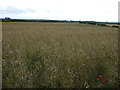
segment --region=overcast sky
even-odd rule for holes
[[[23,19],[46,19],[69,20],[79,20],[86,21],[84,20],[91,21],[110,21],[114,22],[118,21],[118,4],[119,0],[0,0],[0,18],[7,17]]]

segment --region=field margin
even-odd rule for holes
[[[0,20],[0,89],[2,89],[2,20]]]

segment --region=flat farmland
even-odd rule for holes
[[[53,23],[33,22],[2,22],[2,52],[3,56],[2,63],[2,83],[3,87],[8,88],[64,88],[115,88],[117,84],[118,76],[118,39],[118,30],[117,28],[101,26],[87,24],[73,23]]]

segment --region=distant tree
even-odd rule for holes
[[[118,28],[120,27],[118,26],[112,25],[114,26],[111,27]]]
[[[10,21],[11,18],[9,17],[5,17],[5,21]]]
[[[79,23],[81,23],[81,20],[79,20]]]

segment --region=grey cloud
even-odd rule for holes
[[[25,13],[30,12],[35,12],[35,10],[30,9],[30,8],[22,10],[15,7],[9,6],[9,7],[2,9],[1,7],[0,12],[0,14],[11,14],[11,15],[15,14],[16,15]]]
[[[56,13],[54,12],[58,13],[62,13],[62,11],[60,10],[55,10],[57,9],[53,10],[43,10],[44,12],[51,13]]]
[[[50,10],[45,10],[45,12],[53,12]]]

